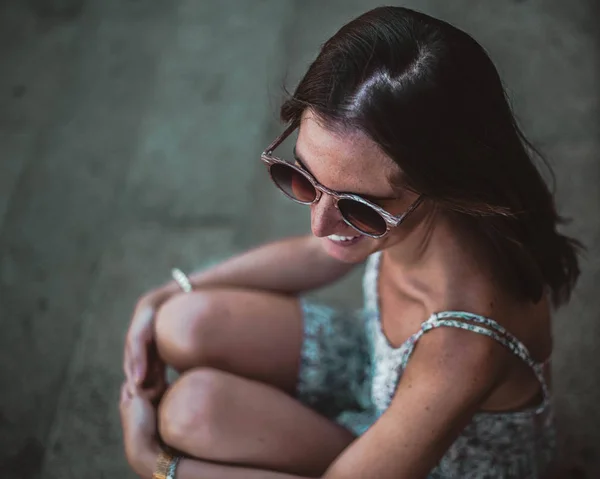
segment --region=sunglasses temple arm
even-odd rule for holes
[[[266,149],[262,154],[270,155],[297,127],[296,123],[292,123],[285,129],[283,133],[272,142]]]
[[[423,200],[423,196],[419,196],[419,198],[410,206],[408,210],[401,215],[401,216],[393,218],[395,223],[394,226],[398,226],[399,225],[421,204]]]

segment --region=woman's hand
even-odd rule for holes
[[[150,293],[141,298],[135,308],[131,322],[126,336],[124,356],[124,370],[126,378],[126,385],[130,395],[134,395],[137,389],[144,389],[150,400],[155,400],[163,394],[166,388],[166,368],[157,351],[154,332],[154,321],[156,312],[162,303],[166,300],[165,295],[159,291]]]
[[[160,450],[157,432],[157,417],[156,410],[150,399],[142,390],[137,390],[131,395],[127,383],[124,383],[121,388],[120,401],[120,413],[125,451],[128,462],[134,471],[139,475],[146,478],[151,476]]]

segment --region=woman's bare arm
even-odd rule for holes
[[[329,256],[323,249],[322,240],[311,235],[290,238],[266,244],[242,253],[203,271],[191,275],[190,279],[194,288],[233,287],[270,291],[287,294],[299,294],[331,284],[351,271],[355,265],[341,262]],[[158,289],[167,296],[181,290],[173,281]]]

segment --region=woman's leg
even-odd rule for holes
[[[298,298],[265,292],[240,290],[213,289],[175,296],[158,311],[156,321],[157,350],[166,363],[181,373],[196,367],[209,367],[270,384],[289,393],[293,393],[297,383],[303,337],[303,319]]]
[[[306,475],[321,474],[335,458],[354,438],[352,433],[293,398],[299,380],[301,357],[306,326],[311,337],[311,348],[317,347],[337,358],[339,346],[317,333],[328,315],[303,311],[298,298],[259,291],[215,289],[175,296],[157,313],[156,332],[158,352],[165,362],[180,372],[181,376],[167,391],[159,405],[159,430],[162,438],[169,445],[195,458]],[[326,374],[316,380],[317,389],[311,389],[312,382],[303,384],[303,392],[316,392],[319,399],[331,392],[322,383]],[[318,360],[320,367],[335,373],[339,370],[326,361]],[[330,384],[332,396],[343,388]],[[348,330],[344,337],[353,337]]]
[[[186,371],[166,393],[159,407],[159,431],[167,444],[191,456],[201,459],[310,476],[320,476],[340,453],[351,443],[354,437],[350,432],[313,411],[275,387],[218,370],[207,368],[200,368]]]

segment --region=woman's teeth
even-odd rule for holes
[[[339,242],[343,242],[350,241],[359,237],[361,235],[351,236],[342,236],[333,234],[326,237],[329,239],[333,241]]]

